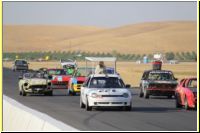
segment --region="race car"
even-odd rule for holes
[[[119,75],[115,74],[106,74],[108,75],[102,74],[91,74],[84,83],[82,87],[81,86],[80,103],[80,107],[82,108],[86,108],[87,111],[91,111],[93,107],[122,107],[126,110],[130,111],[132,108],[132,97],[131,92],[126,88],[130,87],[130,85],[126,85],[125,87],[124,83]]]
[[[182,79],[176,89],[176,96],[175,94],[176,98],[176,107],[178,108],[185,107],[186,110],[193,108],[197,109],[197,78],[193,77],[195,78],[188,78]]]
[[[68,95],[75,95],[79,93],[80,93],[80,91],[81,87],[85,80],[87,75],[85,72],[85,68],[81,67],[82,68],[77,68],[74,73],[70,79],[68,87]]]
[[[94,65],[90,71],[89,69],[89,74],[81,88],[80,101],[80,107],[82,108],[86,108],[87,111],[91,111],[93,107],[122,107],[126,110],[130,111],[132,108],[132,97],[131,92],[126,88],[130,88],[130,85],[125,85],[119,74],[116,71],[116,62],[117,58],[113,57],[85,57],[86,63],[86,71],[84,72],[88,72],[88,62],[92,62],[92,66],[93,65],[97,62],[103,61],[104,62],[111,62],[114,64],[114,68],[110,69],[109,67],[110,73],[99,74],[95,74],[94,67]],[[107,72],[107,67],[106,70]]]
[[[50,78],[51,84],[51,88],[54,89],[68,89],[68,84],[71,77],[71,75],[67,75],[67,72],[63,69],[57,68],[53,68],[51,69],[47,69],[47,73],[49,80]]]
[[[149,70],[144,72],[140,83],[140,97],[145,97],[143,98],[148,99],[150,95],[157,96],[168,96],[168,98],[173,98],[171,97],[175,95],[175,90],[178,83],[177,84],[177,80],[174,76],[172,71],[164,70]]]
[[[50,84],[49,80],[45,78],[43,74],[38,71],[28,71],[30,72],[25,72],[22,77],[21,75],[19,78],[18,87],[19,85],[19,94],[23,96],[26,96],[28,94],[43,94],[51,96],[52,94],[53,93],[51,87],[50,89]]]

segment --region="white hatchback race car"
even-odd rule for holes
[[[130,90],[126,88],[130,88],[130,85],[125,85],[123,81],[119,75],[115,74],[106,75],[104,74],[91,74],[84,83],[82,87],[81,88],[80,103],[80,107],[82,108],[86,108],[87,111],[91,111],[93,107],[123,107],[124,110],[131,111],[132,107],[132,96]]]

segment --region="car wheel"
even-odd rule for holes
[[[127,111],[131,111],[132,110],[132,106],[128,106],[124,109]]]
[[[69,93],[66,95],[71,96],[72,96],[72,94],[69,88],[67,93]]]
[[[22,87],[22,96],[26,96],[27,94]]]
[[[132,103],[130,103],[130,106],[127,106],[125,107],[125,111],[131,111],[132,109]]]
[[[147,90],[145,88],[144,91],[144,97],[145,99],[149,99],[149,95]]]
[[[83,102],[82,103],[81,95],[80,98],[80,108],[85,108],[85,106]]]
[[[22,95],[22,91],[20,89],[19,93],[20,97]]]
[[[86,111],[91,111],[92,109],[93,108],[89,106],[88,100],[87,98],[86,105]]]
[[[182,106],[183,105],[179,104],[178,96],[176,94],[176,99],[175,100],[176,104],[176,108],[181,108]]]
[[[140,92],[139,97],[143,97],[144,95],[142,88],[141,88]]]
[[[184,101],[184,106],[186,110],[189,110],[189,107],[186,95]]]
[[[53,95],[53,91],[48,91],[50,92],[45,92],[44,95],[48,96],[52,96]]]
[[[172,95],[168,95],[167,97],[168,99],[172,99]]]

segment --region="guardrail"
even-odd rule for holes
[[[27,107],[8,97],[4,95],[3,96],[3,131],[78,131],[78,129],[76,129],[53,118],[45,114],[32,109]]]

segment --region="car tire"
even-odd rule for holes
[[[176,94],[175,100],[176,108],[181,108],[182,106],[183,105],[179,104],[178,96]]]
[[[139,96],[140,97],[142,98],[144,95],[143,90],[142,92],[142,88],[141,88]]]
[[[81,95],[80,98],[80,108],[85,108],[85,106],[83,102],[82,103]]]
[[[172,95],[168,95],[167,97],[168,99],[172,99]]]
[[[187,97],[188,96],[185,96],[184,103],[185,110],[189,110],[190,109],[188,104]]]
[[[67,93],[69,93],[66,95],[71,96],[72,96],[72,93],[69,88]]]
[[[53,91],[48,91],[50,92],[45,92],[44,95],[47,96],[53,96]]]
[[[145,99],[149,99],[149,95],[147,90],[145,88],[144,93],[144,97]]]
[[[91,111],[92,109],[93,108],[89,106],[88,102],[88,98],[87,97],[86,106],[86,111]]]
[[[22,95],[22,91],[19,91],[19,95],[21,96]]]
[[[22,96],[26,96],[27,94],[24,90],[22,86]]]
[[[131,111],[132,109],[132,103],[130,103],[130,106],[127,106],[125,107],[125,111]]]
[[[132,110],[132,106],[127,106],[126,109],[126,111],[131,111]]]

